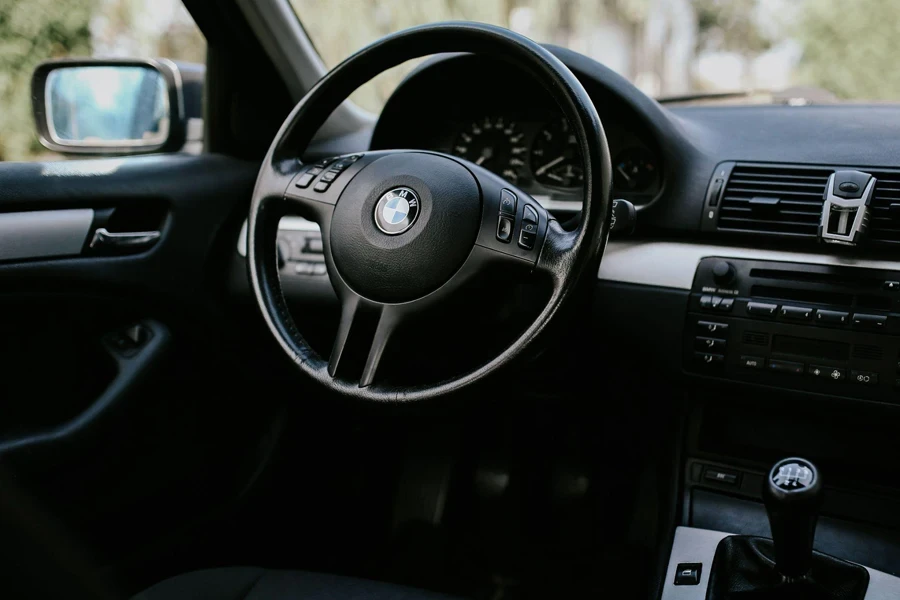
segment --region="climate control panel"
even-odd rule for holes
[[[698,267],[690,297],[685,333],[685,372],[702,376],[733,380],[751,384],[900,404],[900,283],[900,273],[873,269],[731,259],[711,257],[703,260]]]

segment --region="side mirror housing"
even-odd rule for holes
[[[170,61],[118,59],[67,59],[42,63],[35,70],[32,80],[32,98],[35,120],[41,143],[50,150],[65,154],[94,155],[122,155],[181,150],[186,140],[186,124],[181,76],[178,67]]]

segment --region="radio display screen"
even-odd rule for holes
[[[846,343],[820,340],[781,335],[774,335],[772,345],[772,351],[776,353],[807,357],[833,360],[838,361],[845,361],[849,359],[850,351],[850,344]]]

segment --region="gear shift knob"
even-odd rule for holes
[[[774,544],[776,568],[783,575],[789,577],[801,577],[809,571],[812,561],[813,541],[823,489],[817,469],[811,462],[801,458],[787,458],[776,463],[770,471],[763,488],[763,497],[767,511]]]

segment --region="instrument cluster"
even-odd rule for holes
[[[450,127],[443,143],[436,143],[434,149],[450,153],[485,167],[531,194],[558,197],[579,195],[583,179],[582,162],[576,139],[567,120],[560,115],[548,119],[522,118],[502,114],[479,116],[456,123]],[[642,140],[632,133],[614,125],[604,123],[613,159],[613,187],[615,196],[629,199],[638,204],[648,203],[658,194],[661,186],[661,169],[655,154]]]

